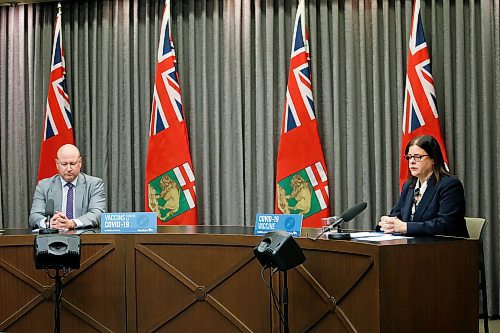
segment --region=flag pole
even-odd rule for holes
[[[62,13],[61,6],[62,8],[61,3],[62,2],[58,2],[57,9],[58,7],[58,14],[61,15]]]

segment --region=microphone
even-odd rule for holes
[[[322,232],[314,238],[307,236],[308,239],[315,241],[321,237],[325,232],[330,231],[332,227],[340,218],[339,216],[330,216],[332,217],[322,218],[320,219],[327,222],[325,223],[328,224],[328,227],[324,228]]]
[[[45,211],[45,215],[49,221],[52,216],[53,216],[54,212],[54,203],[53,199],[48,199],[46,203]]]
[[[331,224],[327,227],[315,238],[307,237],[310,239],[315,241],[321,237],[325,232],[330,231],[344,222],[348,222],[361,213],[367,206],[367,202],[362,202],[350,208],[345,211],[340,216],[334,216],[323,219],[328,221],[326,222]],[[350,234],[346,233],[346,234],[339,233],[335,234],[330,234],[327,236],[331,239],[350,239]]]
[[[332,217],[321,218],[327,230],[328,229],[329,231],[330,226],[340,219],[340,216],[330,216]]]
[[[362,212],[367,206],[367,202],[361,202],[343,212],[338,220],[328,227],[329,231],[338,226],[344,222],[348,222],[354,218]],[[346,240],[350,240],[351,238],[349,233],[338,233],[334,234],[329,234],[328,237],[329,239]]]
[[[45,212],[44,214],[46,217],[46,228],[44,229],[40,228],[39,230],[39,234],[55,234],[59,233],[59,230],[55,228],[50,228],[50,220],[51,218],[54,214],[54,203],[53,199],[48,199],[46,202]]]
[[[330,225],[329,228],[332,229],[344,222],[348,222],[361,213],[367,207],[367,203],[365,202],[361,202],[343,212],[340,217],[340,218]]]

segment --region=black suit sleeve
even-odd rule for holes
[[[399,218],[401,220],[403,220],[402,213],[402,208],[404,200],[406,197],[408,193],[410,187],[410,183],[408,180],[403,186],[401,193],[396,204],[392,209],[389,214],[391,216]]]

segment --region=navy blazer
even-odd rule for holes
[[[446,235],[462,237],[468,237],[467,227],[465,221],[465,198],[463,186],[461,182],[458,178],[451,176],[444,176],[436,183],[435,177],[431,177],[427,182],[427,187],[416,209],[412,221],[411,218],[411,213],[414,197],[414,186],[411,180],[407,181],[404,185],[399,199],[397,203],[390,213],[391,216],[396,216],[401,220],[407,222],[407,235]]]

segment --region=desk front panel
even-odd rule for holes
[[[262,238],[253,235],[213,234],[205,227],[204,232],[184,234],[176,232],[147,235],[114,235],[82,234],[82,266],[63,279],[62,331],[79,332],[179,332],[185,331],[222,332],[280,332],[280,320],[261,275],[261,266],[253,257],[252,251]],[[301,238],[296,240],[307,257],[304,264],[288,272],[289,320],[291,332],[402,332],[446,331],[466,328],[470,333],[478,330],[477,243],[473,241],[442,239],[366,243],[351,241],[310,240]],[[33,244],[35,235],[0,236],[0,331],[19,332],[37,331],[50,332],[53,328],[53,282],[44,271],[35,270],[33,260]],[[268,269],[263,276],[273,286],[279,297],[283,290],[283,273],[270,274]]]
[[[82,235],[81,267],[62,278],[63,288],[61,319],[61,331],[72,332],[126,332],[125,275],[125,265],[122,245],[118,244],[116,237],[103,235]],[[34,235],[0,236],[0,315],[0,331],[19,332],[52,332],[54,327],[54,280],[49,278],[47,272],[34,268]]]

